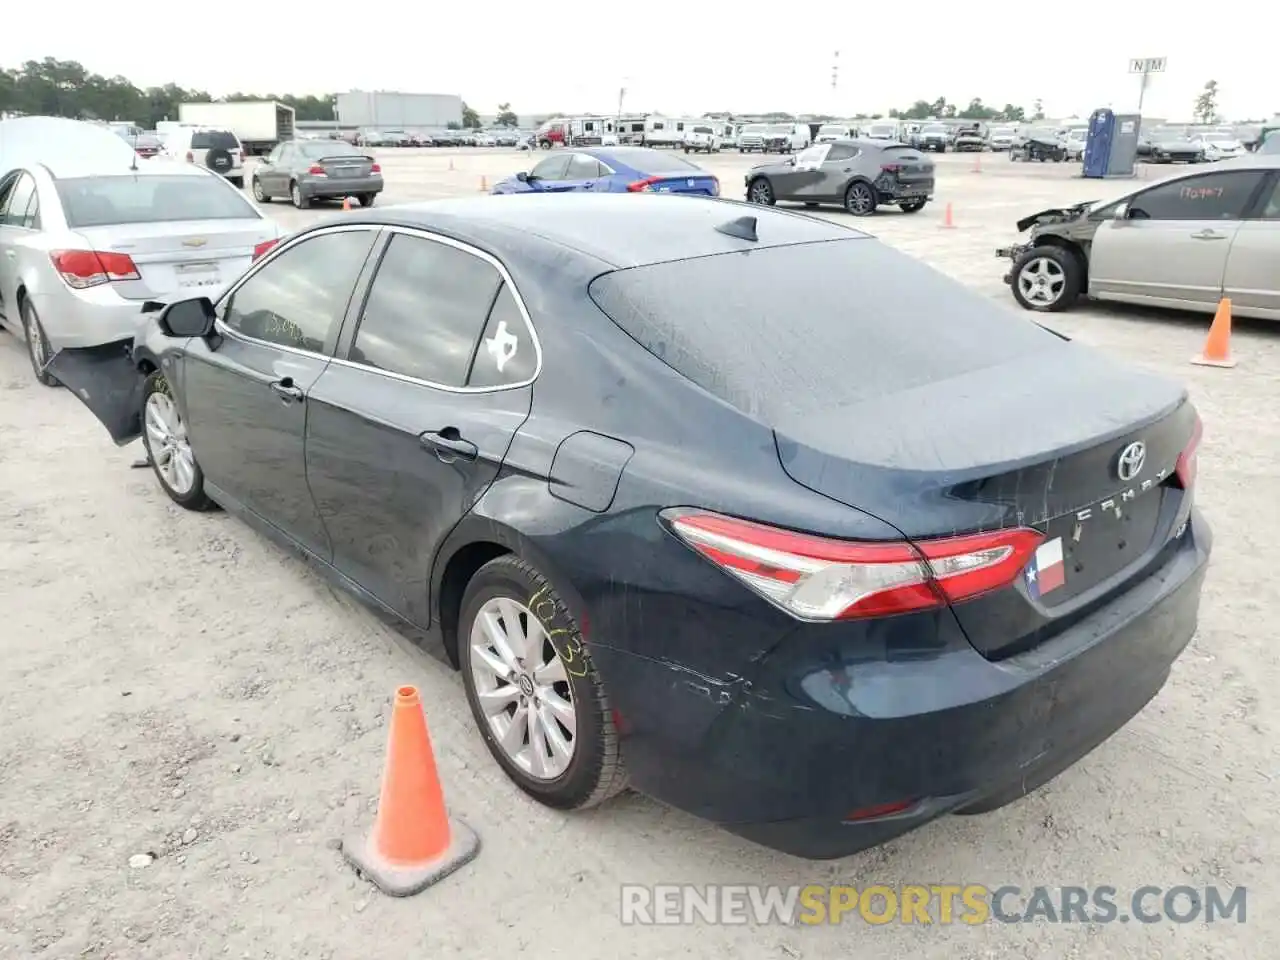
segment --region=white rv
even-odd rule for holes
[[[698,121],[682,118],[651,116],[645,119],[645,128],[641,145],[652,147],[669,146],[673,147],[682,145],[686,134]]]
[[[615,117],[580,117],[570,120],[568,134],[571,146],[616,146],[618,142]]]
[[[873,120],[867,125],[865,135],[870,139],[897,141],[902,140],[902,133],[901,124],[893,120]]]
[[[643,141],[646,130],[647,117],[643,115],[625,115],[617,118],[616,125],[618,139],[621,144],[638,144]]]

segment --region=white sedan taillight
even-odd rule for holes
[[[708,512],[675,510],[662,514],[672,530],[685,544],[797,619],[818,621],[886,616],[938,607],[971,599],[1014,583],[1044,538],[1038,531],[1026,528],[919,541],[863,542],[823,538]]]

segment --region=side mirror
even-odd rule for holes
[[[521,171],[516,174],[516,179],[520,182],[527,182],[531,178],[527,172]]]
[[[176,338],[207,337],[214,329],[215,311],[212,301],[206,296],[171,303],[161,312],[158,323],[162,332],[167,336]]]
[[[1118,205],[1115,211],[1113,217],[1114,220],[1121,222],[1127,221],[1129,218],[1129,205],[1127,203]]]
[[[786,164],[790,166],[795,166],[797,161],[795,157],[787,157]]]

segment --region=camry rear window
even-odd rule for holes
[[[235,150],[240,149],[240,145],[234,134],[224,131],[195,131],[192,135],[192,149],[214,149]]]
[[[110,176],[56,180],[56,186],[69,226],[74,229],[113,225],[201,220],[244,219],[259,219],[259,214],[242,195],[219,178],[212,176]]]
[[[959,391],[991,388],[969,375],[1045,349],[1050,334],[928,266],[871,238],[857,238],[780,246],[637,267],[606,273],[590,284],[589,292],[598,307],[635,340],[686,378],[744,412],[775,428],[888,393],[904,393],[938,381],[955,380]],[[850,422],[849,430],[874,429],[874,425]]]
[[[317,159],[339,156],[365,156],[362,152],[342,141],[328,141],[320,143],[309,143],[301,145],[301,152],[306,158]]]

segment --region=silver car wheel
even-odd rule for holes
[[[44,336],[37,324],[33,323],[27,327],[26,334],[29,352],[33,363],[37,369],[43,371],[48,363],[48,359]]]
[[[258,178],[254,177],[252,183],[253,194],[256,201],[261,202],[265,201],[265,194]]]
[[[164,393],[154,392],[148,397],[145,408],[145,425],[148,446],[152,462],[164,482],[172,491],[180,496],[186,495],[193,489],[195,480],[195,465],[185,426],[172,399]]]
[[[1046,256],[1029,260],[1018,273],[1019,288],[1024,298],[1031,303],[1048,306],[1057,302],[1064,292],[1066,280],[1065,274],[1060,264]]]
[[[474,619],[469,640],[469,664],[477,697],[495,742],[515,766],[534,779],[551,782],[565,773],[574,755],[576,744],[576,708],[566,670],[539,619],[523,604],[507,597],[495,597],[484,604]]]
[[[860,183],[856,183],[850,187],[848,197],[848,204],[850,211],[858,215],[868,214],[874,207],[874,198],[870,188]]]

